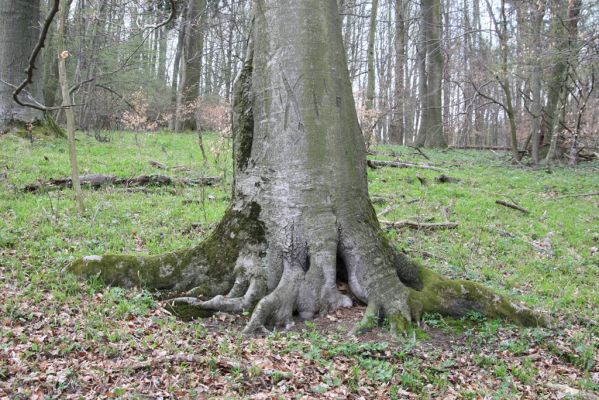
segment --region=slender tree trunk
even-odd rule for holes
[[[162,81],[166,82],[167,78],[166,70],[167,48],[167,40],[168,32],[166,27],[162,27],[159,31],[159,39],[158,46],[159,44],[158,75],[158,79]]]
[[[543,143],[550,143],[550,150],[545,159],[546,163],[551,162],[553,158],[558,156],[556,152],[559,138],[552,137],[559,134],[559,104],[568,80],[568,70],[573,67],[578,51],[577,47],[578,33],[578,24],[582,2],[581,0],[574,0],[569,2],[566,10],[562,15],[558,10],[554,22],[556,34],[558,37],[558,44],[555,50],[555,56],[556,62],[552,69],[549,79],[548,86],[547,103],[543,117],[543,122],[541,126]]]
[[[542,89],[542,67],[541,63],[535,61],[540,59],[543,45],[542,40],[543,19],[545,12],[543,2],[536,7],[531,11],[533,16],[533,60],[534,65],[531,77],[532,81],[532,109],[533,119],[531,137],[532,146],[531,155],[534,164],[538,164],[540,160],[540,153],[539,155],[541,134],[542,109],[541,87]]]
[[[428,29],[425,23],[425,9],[421,1],[420,10],[420,23],[419,42],[417,46],[418,78],[418,94],[419,98],[418,105],[418,130],[415,145],[419,147],[424,146],[426,140],[427,122],[429,121],[428,110],[428,76],[427,53]]]
[[[520,158],[518,148],[517,128],[516,117],[513,104],[513,99],[508,69],[508,58],[509,46],[508,41],[507,18],[505,7],[505,0],[501,0],[501,25],[499,28],[499,32],[501,52],[501,69],[502,73],[500,84],[504,92],[506,113],[509,121],[510,133],[510,142],[513,160],[517,162]]]
[[[171,86],[171,103],[173,110],[172,118],[170,124],[172,129],[176,131],[180,126],[177,121],[180,119],[180,99],[179,94],[181,90],[180,69],[182,55],[185,35],[184,18],[181,18],[181,23],[178,34],[176,51],[173,66],[173,72]]]
[[[378,4],[378,0],[372,0],[372,3],[370,13],[370,21],[368,39],[368,51],[367,60],[368,68],[367,75],[368,73],[366,93],[366,101],[365,105],[367,110],[372,110],[374,107],[376,71],[375,70],[375,43],[377,24]]]
[[[421,0],[422,14],[422,20],[425,43],[425,75],[420,79],[426,79],[425,91],[421,95],[423,101],[423,105],[421,127],[417,144],[429,147],[447,147],[447,143],[443,133],[442,104],[442,86],[443,60],[441,36],[441,11],[440,0]]]
[[[202,68],[202,56],[204,45],[204,20],[206,12],[206,0],[189,0],[186,19],[185,30],[186,28],[183,50],[183,61],[185,64],[185,79],[182,79],[182,83],[181,96],[182,100],[181,107],[187,107],[198,100],[199,96],[199,87]],[[197,130],[197,123],[194,117],[195,113],[183,121],[177,120],[181,125],[176,128],[177,132],[183,129]]]
[[[71,169],[71,179],[78,211],[81,215],[85,210],[82,192],[79,179],[78,164],[77,160],[75,136],[75,116],[69,92],[69,84],[67,75],[66,60],[69,56],[65,41],[65,27],[70,6],[70,1],[61,2],[57,27],[57,35],[59,51],[60,51],[58,64],[59,78],[62,95],[62,106],[67,108],[64,109],[66,115],[70,165]]]
[[[39,33],[40,0],[0,0],[0,132],[15,123],[30,123],[40,121],[43,116],[41,112],[32,108],[22,107],[15,103],[12,97],[15,88],[9,84],[17,86],[27,77],[24,71],[28,65],[29,57],[37,41]],[[20,97],[29,102],[28,95],[39,101],[42,97],[41,89],[43,79],[39,69],[35,69],[32,81],[28,86],[27,90],[22,92]]]
[[[405,101],[404,96],[406,96],[405,87],[406,47],[406,28],[405,24],[406,14],[406,0],[401,0],[396,2],[395,7],[395,51],[396,55],[395,66],[395,72],[394,103],[393,118],[390,131],[389,140],[391,144],[403,144],[404,139],[405,127],[404,117]]]

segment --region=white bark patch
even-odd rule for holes
[[[99,263],[102,259],[102,256],[94,255],[89,255],[91,256],[87,256],[83,257],[83,260],[87,262],[94,261],[98,261]]]
[[[174,270],[174,269],[171,265],[168,264],[160,266],[159,272],[159,276],[162,278],[164,278],[171,275]]]

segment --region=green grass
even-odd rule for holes
[[[226,144],[217,162],[212,154],[207,165],[202,162],[195,135],[166,133],[133,134],[112,132],[108,143],[98,143],[93,137],[78,134],[79,161],[81,173],[106,173],[124,177],[153,173],[177,176],[203,176],[226,175],[225,181],[214,187],[176,187],[140,189],[110,188],[84,191],[86,214],[77,216],[71,189],[34,194],[20,191],[26,183],[69,175],[66,141],[41,137],[32,142],[12,135],[0,136],[0,290],[2,329],[0,333],[0,381],[5,380],[12,390],[24,390],[24,398],[34,392],[33,380],[24,380],[28,374],[40,373],[39,361],[93,354],[104,362],[129,357],[143,358],[152,352],[214,354],[206,368],[214,379],[225,379],[229,392],[219,392],[222,396],[241,397],[253,392],[243,384],[248,379],[267,379],[275,389],[294,379],[311,397],[342,388],[357,394],[365,386],[386,392],[391,398],[403,398],[404,391],[442,397],[452,386],[463,399],[484,395],[497,398],[515,398],[526,384],[542,391],[543,380],[535,376],[543,365],[525,358],[535,348],[575,372],[565,383],[586,390],[597,390],[597,328],[599,296],[599,197],[555,197],[599,190],[599,163],[588,163],[576,168],[533,169],[509,165],[506,155],[479,151],[426,151],[431,163],[462,182],[441,184],[433,180],[441,173],[429,170],[385,168],[369,171],[371,196],[386,199],[376,210],[390,209],[381,220],[457,221],[458,229],[431,232],[407,230],[386,233],[399,248],[444,275],[480,281],[496,290],[551,313],[559,328],[518,330],[474,313],[461,321],[430,314],[423,318],[427,331],[403,343],[362,342],[347,337],[347,328],[328,335],[318,331],[318,324],[308,323],[302,333],[275,333],[264,340],[242,339],[237,330],[220,337],[200,323],[185,323],[161,313],[159,305],[147,292],[105,288],[97,279],[82,283],[61,271],[68,261],[84,255],[110,253],[155,254],[197,244],[224,213],[231,193],[230,144]],[[86,391],[76,366],[68,365],[47,392],[59,397],[60,390]],[[391,150],[404,162],[427,162],[411,148],[380,146],[375,159],[390,159]],[[106,376],[121,377],[116,369],[111,374],[98,373],[104,388],[116,396],[140,394],[130,382],[107,383]],[[303,381],[278,358],[273,367],[262,364],[263,357],[292,357],[303,372],[319,377],[317,382]],[[181,363],[174,367],[182,380],[165,387],[166,392],[188,387],[197,366]],[[466,371],[464,364],[481,372],[484,379],[472,387],[453,382],[455,371]],[[15,375],[3,352],[9,353],[16,347],[27,370]],[[245,360],[248,354],[259,355],[246,365],[223,371],[222,358]],[[531,211],[528,215],[494,204],[498,199],[517,203]],[[461,337],[461,343],[436,345],[434,330],[448,337]],[[150,159],[169,166],[187,166],[189,171],[156,169],[149,164]],[[37,341],[31,339],[45,330],[61,332]],[[214,135],[206,135],[206,147],[222,145]],[[426,179],[423,186],[416,176]]]
[[[551,171],[510,166],[505,157],[489,152],[464,151],[428,152],[429,157],[450,176],[461,179],[459,183],[438,184],[433,179],[440,174],[434,171],[407,169],[398,170],[387,168],[370,172],[371,194],[390,197],[402,195],[406,198],[393,201],[398,206],[382,218],[389,220],[431,220],[437,222],[446,220],[459,223],[458,229],[431,233],[408,231],[391,234],[399,247],[411,255],[423,257],[426,264],[451,276],[476,280],[558,315],[563,313],[597,319],[599,296],[595,283],[599,281],[599,205],[599,197],[573,197],[553,199],[558,196],[580,193],[596,192],[599,188],[599,175],[596,163],[584,165],[577,169],[555,168]],[[529,215],[495,204],[495,200],[514,201],[530,211]],[[416,159],[412,149],[394,149],[405,160]],[[427,184],[423,185],[413,177],[417,174],[426,179]]]

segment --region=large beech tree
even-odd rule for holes
[[[18,105],[13,99],[14,86],[18,86],[27,76],[24,71],[28,65],[30,55],[39,35],[39,22],[40,0],[0,0],[0,131],[15,123],[29,123],[41,120],[43,114],[38,110]],[[39,100],[41,96],[41,79],[34,71],[33,82],[25,93]]]
[[[361,327],[369,327],[386,317],[395,331],[403,331],[426,311],[458,316],[473,310],[528,325],[545,322],[539,315],[504,298],[473,282],[449,280],[414,263],[391,246],[382,233],[368,195],[365,147],[358,123],[342,41],[336,0],[255,0],[253,29],[244,65],[236,82],[234,97],[234,183],[232,201],[221,222],[207,238],[194,248],[148,257],[120,255],[88,256],[73,263],[70,268],[75,273],[102,277],[106,283],[127,287],[140,286],[168,291],[177,297],[171,304],[208,313],[219,311],[234,313],[252,311],[246,331],[287,325],[296,317],[305,319],[352,305],[352,299],[368,304]],[[337,281],[346,281],[351,292],[351,297],[338,291]]]

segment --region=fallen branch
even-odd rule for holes
[[[546,383],[546,387],[550,389],[559,392],[556,394],[557,398],[562,398],[567,396],[572,397],[583,399],[594,400],[599,399],[599,397],[589,391],[583,391],[566,385],[553,383]]]
[[[220,177],[179,178],[173,178],[163,175],[142,175],[130,178],[119,178],[114,175],[92,174],[80,176],[81,185],[96,189],[102,186],[108,185],[132,187],[147,186],[172,186],[176,185],[193,186],[211,186],[220,181]],[[59,190],[72,187],[72,182],[70,178],[58,178],[26,185],[22,190],[26,192],[36,192],[42,190]]]
[[[448,222],[434,223],[422,223],[411,221],[394,221],[396,222],[381,220],[380,222],[388,228],[393,229],[398,229],[407,228],[417,230],[435,230],[450,229],[454,229],[458,227],[457,223]]]
[[[523,212],[525,214],[529,214],[529,210],[526,209],[516,204],[510,203],[500,200],[496,200],[495,202],[496,204]]]
[[[442,171],[438,168],[427,165],[418,164],[401,162],[393,161],[371,160],[367,160],[367,164],[370,168],[375,169],[384,167],[405,168],[415,168],[431,170],[438,171]]]
[[[395,209],[399,208],[399,205],[390,205],[386,207],[377,214],[378,219],[379,218],[390,212]]]
[[[151,160],[149,163],[152,166],[158,169],[170,170],[181,171],[187,171],[191,170],[188,167],[184,166],[168,166],[156,161]]]
[[[597,192],[596,192],[577,194],[563,195],[561,196],[553,197],[552,200],[559,199],[577,197],[582,197],[595,196],[599,195],[599,191]]]
[[[430,159],[419,147],[415,146],[407,146],[414,149],[422,156],[426,159],[430,161]]]

